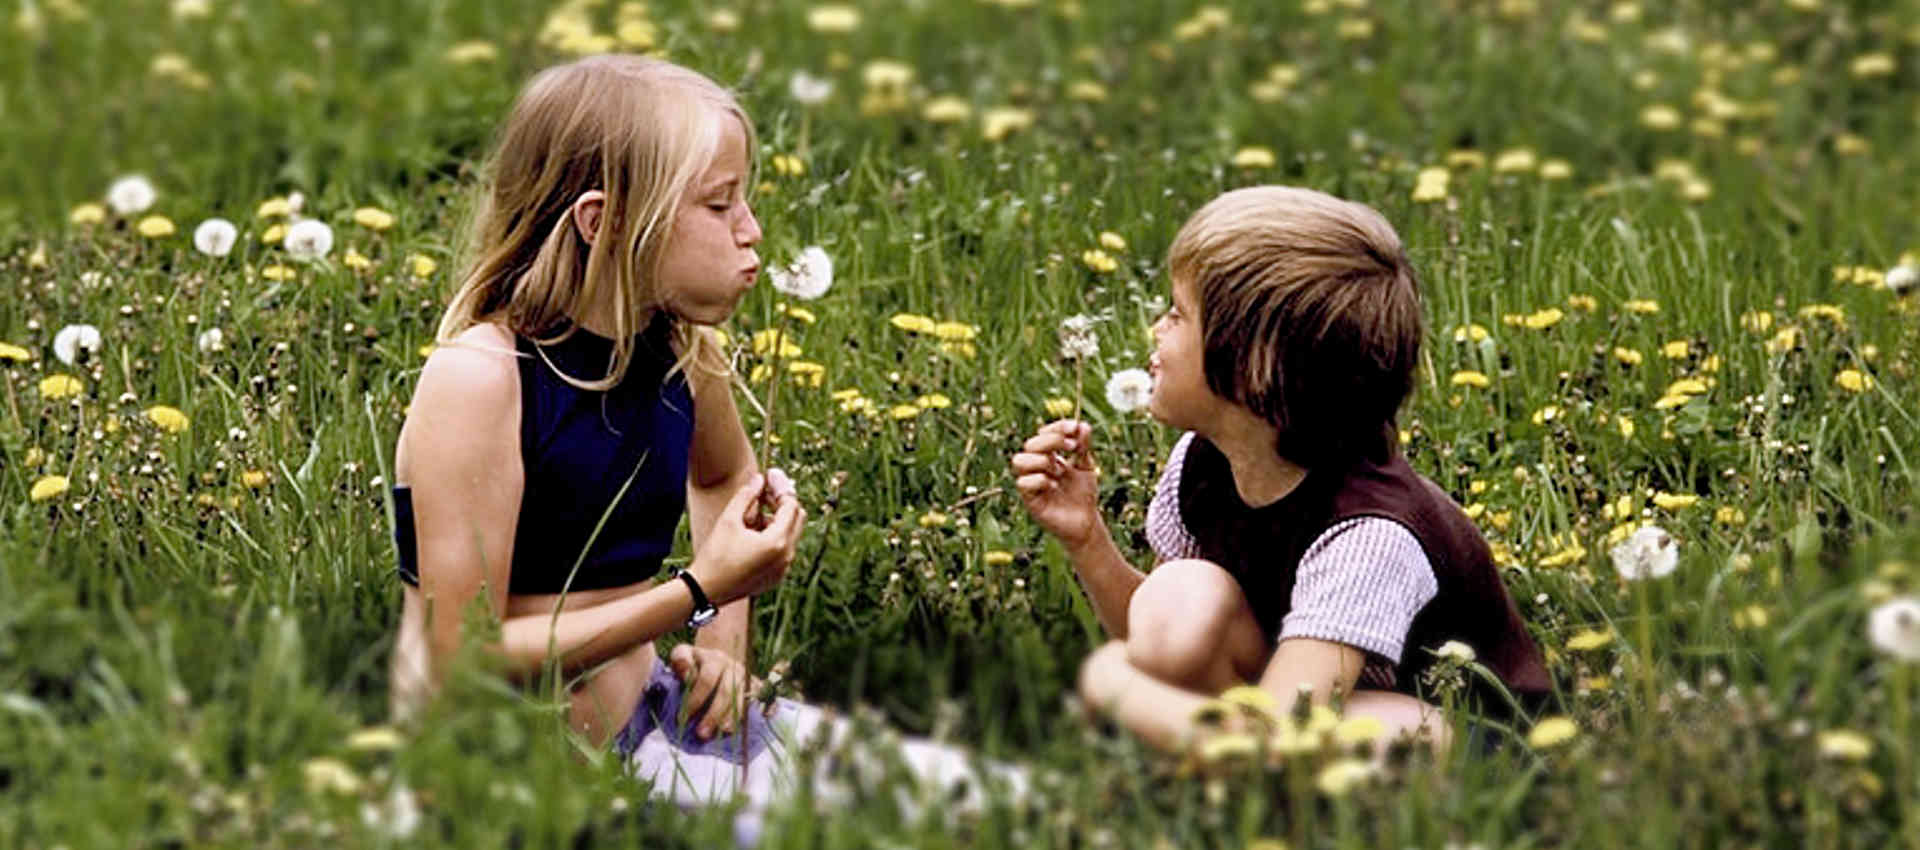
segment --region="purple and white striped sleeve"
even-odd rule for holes
[[[1308,548],[1300,561],[1289,612],[1283,620],[1280,638],[1305,637],[1332,641],[1352,646],[1398,664],[1415,615],[1438,594],[1437,579],[1417,538],[1401,523],[1381,517],[1362,517],[1339,522],[1318,537]]]
[[[1158,481],[1147,511],[1146,531],[1149,542],[1160,562],[1201,557],[1199,544],[1186,528],[1180,512],[1179,488],[1186,452],[1195,434],[1188,432],[1181,436],[1170,452],[1166,465]]]

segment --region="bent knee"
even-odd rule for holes
[[[1233,578],[1217,565],[1202,560],[1180,560],[1162,564],[1137,588],[1128,606],[1127,657],[1135,668],[1167,681],[1183,682],[1218,665],[1228,654],[1236,628],[1251,625],[1251,616],[1242,593]]]

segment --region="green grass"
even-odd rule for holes
[[[797,339],[826,385],[782,390],[781,456],[814,511],[795,571],[759,605],[760,664],[787,661],[808,697],[1034,766],[1049,789],[1046,807],[908,823],[879,794],[829,815],[801,806],[775,813],[775,846],[1236,846],[1267,836],[1302,846],[1920,846],[1914,668],[1873,652],[1864,625],[1874,602],[1915,589],[1920,533],[1912,508],[1920,450],[1916,301],[1836,275],[1836,265],[1884,271],[1919,246],[1920,13],[1900,4],[1646,3],[1634,21],[1607,5],[1384,1],[1317,14],[1290,2],[1227,4],[1227,23],[1192,40],[1176,38],[1195,4],[869,4],[852,34],[810,33],[804,6],[739,4],[737,31],[714,31],[704,4],[650,3],[660,48],[739,89],[762,137],[764,256],[777,263],[816,243],[835,256],[840,277]],[[441,714],[397,751],[351,751],[348,735],[385,721],[386,658],[399,609],[382,477],[453,269],[460,198],[520,81],[565,55],[537,38],[551,8],[535,3],[215,3],[210,18],[176,20],[165,3],[34,3],[43,24],[0,39],[0,338],[32,355],[0,369],[0,845],[34,847],[379,845],[360,810],[400,782],[417,791],[427,822],[406,844],[710,844],[729,835],[725,814],[648,805],[641,787],[565,738],[556,706],[474,673]],[[1065,704],[1079,660],[1101,639],[1069,568],[1007,494],[962,501],[1008,485],[1004,459],[1077,379],[1055,356],[1055,324],[1070,313],[1101,314],[1102,358],[1081,377],[1101,442],[1104,501],[1124,552],[1150,561],[1139,527],[1171,432],[1101,402],[1106,374],[1145,360],[1145,327],[1164,299],[1163,251],[1184,216],[1221,190],[1267,181],[1312,186],[1374,205],[1395,223],[1424,277],[1430,330],[1418,389],[1403,419],[1411,461],[1468,505],[1512,562],[1507,581],[1544,646],[1580,735],[1564,747],[1392,765],[1377,785],[1333,798],[1313,788],[1323,756],[1193,776],[1089,725]],[[274,284],[259,202],[295,189],[339,237],[332,258]],[[1682,539],[1681,568],[1638,598],[1607,561],[1620,498]],[[135,171],[152,177],[177,235],[147,240],[126,220],[74,225],[68,213]],[[885,57],[916,71],[906,112],[864,114],[861,67]],[[977,326],[971,357],[889,323],[901,311]],[[53,334],[73,322],[98,325],[105,346],[78,368],[54,359]],[[1413,202],[1416,173],[1465,148],[1486,165],[1453,167],[1447,200]],[[213,214],[240,224],[241,244],[222,260],[196,254],[188,234]],[[1569,180],[1492,169],[1501,152],[1522,147],[1571,167]],[[981,113],[1004,104],[1030,108],[1034,126],[994,143],[982,138]],[[314,758],[340,758],[363,783],[350,794],[308,788]],[[777,295],[762,287],[729,326],[736,338],[774,324]],[[1126,238],[1117,271],[1096,275],[1079,261],[1104,230]],[[836,81],[827,103],[802,108],[785,91],[799,68]],[[1819,735],[1847,728],[1874,743],[1861,761],[1821,756]],[[919,109],[940,94],[969,101],[972,120],[936,126]],[[79,402],[42,399],[39,381],[60,372],[85,381]],[[1708,391],[1671,410],[1655,403],[1681,378],[1712,379]],[[447,49],[476,38],[496,46],[493,61],[452,65]],[[1282,61],[1299,79],[1272,103],[1252,91]],[[142,414],[152,404],[179,407],[192,424],[167,434]],[[204,89],[151,71],[161,53],[181,55]],[[897,421],[887,411],[933,392],[953,402]],[[51,474],[71,479],[65,495],[35,503],[29,490]],[[828,392],[858,388],[876,412],[850,415]],[[351,221],[361,205],[398,217],[379,233]],[[1705,87],[1742,106],[1710,127]],[[1231,165],[1245,146],[1270,148],[1272,168]],[[1654,103],[1680,110],[1671,131],[1642,123]],[[769,155],[802,153],[804,175],[775,174]],[[1615,636],[1598,650],[1564,648],[1588,628]],[[1855,60],[1882,52],[1892,73],[1856,76]],[[1564,316],[1549,328],[1507,322],[1550,307]],[[1835,383],[1845,368],[1873,376],[1865,393]],[[226,350],[202,354],[195,337],[217,326]],[[1100,82],[1104,101],[1071,98],[1077,81]],[[1699,497],[1689,507],[1656,507],[1653,493]],[[1462,369],[1489,375],[1486,389],[1453,385]],[[1475,323],[1489,341],[1456,343],[1454,330]],[[617,16],[611,2],[590,11],[603,33]],[[428,277],[409,273],[414,253],[439,262]],[[1361,18],[1372,36],[1343,39],[1342,23]],[[1842,322],[1801,311],[1832,304]]]

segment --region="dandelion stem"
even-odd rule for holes
[[[772,469],[778,396],[781,383],[780,370],[789,313],[783,310],[772,340],[769,361],[769,386],[757,459],[763,472]],[[748,776],[748,716],[753,666],[753,622],[752,599],[748,597],[743,633],[742,661],[745,679],[739,690],[739,711],[736,717],[739,751],[741,755],[739,790],[744,793]],[[762,493],[750,507],[749,524],[756,528],[765,524],[763,508],[768,504],[764,484]]]

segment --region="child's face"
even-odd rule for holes
[[[1191,284],[1176,280],[1172,287],[1171,307],[1153,325],[1155,349],[1148,363],[1154,382],[1149,411],[1159,420],[1173,427],[1192,429],[1210,419],[1212,410],[1222,402],[1207,385],[1204,373],[1204,341],[1199,319],[1200,306]]]
[[[744,196],[748,164],[744,130],[736,120],[723,116],[721,141],[716,157],[705,173],[696,179],[677,211],[671,236],[661,261],[659,288],[661,301],[672,314],[696,324],[716,324],[728,318],[759,277],[760,262],[754,247],[761,241],[762,231]]]

